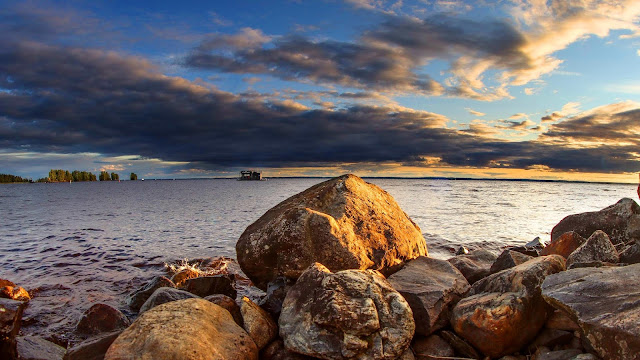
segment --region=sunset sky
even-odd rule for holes
[[[35,178],[45,177],[51,167],[71,170],[134,172],[145,178],[232,177],[241,169],[261,169],[265,176],[332,176],[350,172],[363,176],[518,178],[637,182],[640,169],[640,1],[524,1],[336,0],[226,1],[0,1],[0,172]]]

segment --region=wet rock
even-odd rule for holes
[[[542,346],[552,348],[557,345],[561,345],[570,342],[573,338],[573,331],[568,331],[555,329],[551,329],[545,328],[539,333],[533,342],[529,346],[533,353],[538,348]]]
[[[567,259],[567,267],[569,267],[575,263],[589,263],[598,261],[616,263],[619,261],[619,256],[617,251],[607,235],[604,231],[596,230],[587,240],[587,241],[580,246],[574,251],[571,254]]]
[[[444,339],[450,344],[457,354],[461,355],[461,356],[473,359],[479,359],[481,358],[476,349],[454,333],[450,331],[441,331],[440,335]]]
[[[244,327],[243,324],[242,314],[241,313],[240,308],[235,301],[231,298],[225,295],[221,294],[216,294],[205,297],[204,299],[217,305],[222,307],[228,311],[229,311],[232,316],[234,320],[239,326]]]
[[[518,252],[507,249],[502,252],[495,261],[492,265],[490,269],[490,275],[506,269],[514,267],[527,261],[533,258],[532,257]]]
[[[312,360],[313,358],[292,352],[286,349],[282,340],[283,339],[277,339],[263,349],[260,354],[260,360]]]
[[[427,253],[426,244],[420,229],[402,210],[389,194],[375,185],[366,182],[354,175],[344,175],[316,185],[276,205],[245,230],[236,244],[237,257],[242,269],[257,286],[264,290],[268,283],[281,276],[295,280],[313,263],[320,262],[333,271],[348,269],[373,269],[382,271]]]
[[[448,261],[461,272],[471,285],[472,284],[488,275],[489,275],[491,266],[497,259],[496,255],[484,249],[475,250],[465,255],[459,255],[449,259]]]
[[[120,330],[108,333],[104,333],[86,340],[69,348],[64,356],[64,360],[103,360],[108,349],[115,340],[123,331]]]
[[[573,231],[569,231],[554,239],[548,246],[541,250],[540,255],[543,256],[555,254],[563,256],[566,260],[572,252],[573,252],[579,247],[586,242],[586,239],[577,233]]]
[[[76,332],[80,334],[90,336],[99,334],[105,332],[110,332],[116,330],[123,329],[129,326],[130,322],[126,316],[116,308],[106,304],[94,304],[83,314],[76,326]]]
[[[293,287],[287,293],[279,320],[280,334],[284,341],[286,348],[292,351],[314,357],[340,360],[354,358],[379,359],[392,359],[401,356],[408,348],[415,331],[415,325],[410,307],[406,301],[379,273],[369,270],[346,270],[332,273],[323,265],[316,263],[303,273]]]
[[[154,278],[148,283],[136,290],[130,294],[126,301],[128,306],[137,312],[140,308],[153,293],[159,288],[163,287],[167,287],[176,288],[175,284],[169,279],[163,276],[159,276]]]
[[[564,312],[559,310],[555,310],[549,317],[546,322],[545,327],[549,329],[553,329],[569,331],[576,331],[580,329],[577,323],[573,320]]]
[[[66,349],[58,345],[36,336],[24,336],[16,338],[17,358],[19,360],[62,360],[64,355],[65,355]]]
[[[216,294],[222,294],[235,299],[237,295],[237,292],[234,286],[234,277],[231,275],[220,275],[201,277],[190,279],[184,281],[184,289],[189,292],[198,296],[203,297]]]
[[[6,298],[14,300],[23,301],[29,301],[31,298],[28,292],[23,288],[16,285],[12,282],[8,280],[0,279],[0,298]]]
[[[529,256],[533,257],[537,257],[540,256],[539,252],[541,251],[540,250],[536,248],[532,248],[523,246],[513,246],[508,248],[508,250],[514,251]]]
[[[243,297],[241,302],[240,309],[242,316],[244,328],[254,341],[259,350],[263,348],[275,339],[277,335],[278,329],[276,324],[268,313],[246,297]]]
[[[162,304],[144,313],[127,329],[118,337],[108,349],[105,360],[145,359],[199,359],[203,360],[226,359],[258,359],[258,351],[256,345],[247,333],[235,323],[229,312],[219,306],[203,299],[186,299]]]
[[[580,350],[572,349],[567,350],[551,351],[539,351],[534,354],[532,360],[569,360],[578,355],[582,353]]]
[[[551,310],[541,296],[540,287],[546,276],[565,270],[565,259],[558,255],[552,255],[544,257],[535,258],[517,266],[489,276],[475,283],[472,287],[467,298],[462,299],[454,308],[451,323],[455,331],[487,356],[497,358],[515,352],[533,340],[544,324]]]
[[[183,285],[186,280],[196,278],[200,276],[199,272],[192,269],[185,269],[183,270],[178,272],[173,275],[170,280],[177,286],[175,287],[179,287],[183,286]]]
[[[536,237],[531,241],[526,244],[525,243],[525,247],[530,248],[535,248],[541,250],[545,248],[546,246],[546,244],[542,241],[540,237]]]
[[[448,325],[451,309],[466,294],[470,287],[464,276],[452,265],[448,261],[424,257],[420,257],[407,263],[403,269],[388,278],[389,284],[405,298],[411,307],[416,325],[416,333],[427,336],[435,331]]]
[[[455,255],[461,255],[468,254],[469,252],[468,248],[467,248],[464,246],[460,246],[456,252],[455,251]]]
[[[584,238],[588,238],[597,230],[601,230],[607,234],[614,245],[622,243],[626,243],[634,239],[640,239],[640,206],[633,200],[629,198],[623,198],[615,204],[603,209],[599,211],[576,214],[567,216],[556,225],[552,230],[551,236],[552,242],[565,233],[570,231],[574,231]]]
[[[10,360],[16,355],[16,343],[15,339],[20,329],[22,316],[26,303],[19,301],[10,299],[0,298],[0,354],[5,354]]]
[[[601,358],[614,360],[618,359],[633,360],[640,360],[640,328],[638,324],[640,317],[640,289],[636,280],[640,277],[640,263],[623,267],[583,268],[570,270],[547,277],[542,286],[542,293],[546,301],[555,307],[567,313],[580,327],[583,334],[583,340],[587,348],[592,348]]]
[[[259,305],[268,312],[276,319],[278,319],[280,314],[283,302],[287,292],[293,284],[289,283],[286,278],[280,277],[267,284],[266,295],[260,300]]]
[[[420,336],[413,340],[412,347],[416,360],[444,360],[444,358],[449,358],[454,356],[455,354],[454,350],[449,343],[437,335],[431,335],[427,337]]]
[[[154,307],[168,302],[187,299],[192,298],[197,298],[197,296],[191,293],[186,291],[173,288],[165,287],[161,287],[156,290],[147,300],[141,307],[139,311],[140,314]]]

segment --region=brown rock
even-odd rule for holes
[[[564,312],[559,310],[555,310],[549,317],[545,325],[546,328],[553,329],[569,331],[576,331],[580,329],[577,323],[573,320]]]
[[[636,239],[640,239],[640,206],[633,200],[629,198],[623,198],[615,204],[603,209],[599,211],[576,214],[567,216],[562,220],[552,229],[551,238],[552,242],[567,232],[574,231],[584,238],[588,238],[597,230],[601,230],[607,234],[614,245],[622,243],[627,243],[631,240]]]
[[[421,360],[445,360],[445,358],[452,358],[455,354],[454,350],[449,343],[437,335],[431,335],[427,337],[419,336],[412,342],[412,348],[416,359]]]
[[[620,253],[620,262],[628,264],[633,264],[640,263],[640,240],[638,240],[625,247]]]
[[[268,313],[253,302],[248,297],[243,297],[241,302],[240,309],[242,315],[244,328],[254,341],[259,350],[263,348],[275,339],[277,335],[278,329],[276,324]]]
[[[426,244],[419,228],[400,208],[392,197],[380,188],[353,175],[344,175],[316,185],[278,204],[245,230],[236,244],[238,260],[243,270],[259,288],[264,290],[269,282],[280,276],[295,280],[316,261],[333,271],[348,269],[373,269],[382,271],[427,253]]]
[[[260,360],[309,360],[313,359],[313,358],[292,352],[286,349],[282,340],[283,339],[277,339],[263,349],[260,354]]]
[[[97,336],[88,339],[68,349],[64,357],[64,360],[103,360],[108,349],[115,340],[122,332],[122,330],[118,330],[110,333],[103,333]]]
[[[169,279],[163,276],[159,276],[154,278],[148,283],[142,287],[136,290],[130,294],[126,301],[128,306],[134,310],[138,311],[140,308],[153,293],[156,290],[161,287],[167,287],[176,288],[175,284]]]
[[[0,354],[4,354],[9,360],[16,356],[16,341],[15,339],[20,329],[22,316],[26,303],[19,301],[10,299],[0,298]]]
[[[569,360],[582,353],[580,350],[570,349],[571,350],[548,351],[539,351],[534,354],[532,360]]]
[[[619,256],[617,251],[611,242],[607,234],[597,229],[587,240],[587,241],[580,246],[574,251],[571,254],[567,259],[567,267],[570,267],[573,263],[607,262],[616,263],[619,261]]]
[[[58,345],[36,336],[25,336],[16,338],[17,348],[17,360],[62,360],[65,353],[66,349]]]
[[[542,251],[541,249],[540,255],[543,256],[555,254],[563,256],[565,259],[569,257],[569,255],[579,247],[586,242],[586,239],[577,233],[573,231],[569,231],[556,238],[546,247]]]
[[[279,320],[280,334],[284,341],[286,348],[295,352],[318,358],[342,360],[354,358],[373,359],[393,359],[402,355],[408,348],[415,331],[415,326],[411,309],[403,297],[377,272],[369,270],[345,270],[333,274],[325,267],[317,263],[303,273],[287,294]]]
[[[490,270],[492,265],[497,259],[496,255],[484,249],[474,250],[468,254],[456,256],[448,260],[455,267],[463,274],[470,284],[472,284],[490,274]]]
[[[452,265],[447,261],[424,257],[420,257],[407,263],[403,269],[388,278],[389,283],[406,299],[412,309],[416,326],[416,333],[427,336],[435,331],[448,325],[451,310],[461,298],[465,296],[470,287],[464,276]]]
[[[220,275],[201,277],[185,280],[183,286],[185,290],[200,297],[204,297],[215,294],[223,294],[232,298],[237,297],[237,292],[234,286],[234,277],[231,275],[224,274],[226,275]]]
[[[109,332],[126,328],[131,324],[127,317],[123,313],[111,306],[106,304],[94,304],[84,313],[76,326],[76,332],[83,335],[96,335],[105,332]]]
[[[441,331],[440,335],[444,339],[450,344],[457,354],[468,358],[475,359],[479,359],[481,358],[476,349],[454,333],[450,331]]]
[[[224,308],[229,311],[233,318],[236,323],[240,326],[244,328],[243,323],[242,315],[239,307],[235,301],[231,298],[225,295],[221,294],[215,294],[205,297],[204,299]]]
[[[178,287],[184,286],[183,285],[186,280],[196,278],[200,276],[199,272],[192,269],[186,269],[176,273],[171,277],[171,281]]]
[[[105,360],[158,359],[212,360],[219,359],[258,359],[258,351],[253,341],[247,333],[235,323],[228,311],[203,299],[186,299],[163,304],[145,312],[127,329],[118,337],[108,349]]]
[[[139,311],[140,314],[154,307],[168,302],[193,298],[199,297],[189,292],[173,288],[165,287],[161,287],[156,290],[147,300],[142,306]]]
[[[514,267],[523,263],[533,258],[532,257],[519,252],[506,249],[501,254],[495,261],[492,265],[490,269],[490,275],[506,269]]]
[[[583,341],[587,348],[592,348],[602,359],[615,360],[640,360],[640,329],[638,325],[640,317],[640,288],[637,280],[640,276],[640,263],[622,267],[582,268],[570,270],[547,277],[542,286],[542,293],[546,301],[555,307],[567,313],[580,327],[583,334]]]
[[[23,301],[29,301],[31,298],[28,292],[24,288],[17,286],[12,282],[4,279],[0,279],[0,298],[6,298],[14,300]]]
[[[451,323],[455,331],[486,355],[495,358],[510,354],[517,351],[532,340],[544,324],[548,315],[551,311],[540,295],[540,286],[546,276],[561,271],[565,269],[564,258],[558,255],[553,255],[535,258],[517,266],[489,276],[475,283],[469,292],[470,296],[461,300],[454,309]]]
[[[542,346],[552,348],[558,345],[568,344],[574,337],[572,331],[568,331],[555,329],[551,329],[545,328],[539,333],[533,342],[529,344],[529,348],[533,353],[538,348]]]

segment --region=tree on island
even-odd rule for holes
[[[31,182],[31,179],[22,178],[22,177],[14,175],[6,174],[0,174],[0,183],[16,183]]]
[[[110,176],[111,176],[111,180],[114,181],[119,181],[119,174],[112,172]]]
[[[107,171],[101,171],[100,175],[99,176],[99,180],[102,181],[109,181],[112,179]]]
[[[130,180],[133,181],[137,180],[138,179],[137,174],[136,174],[132,172],[130,175]]]

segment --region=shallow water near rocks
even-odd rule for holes
[[[0,220],[0,276],[26,288],[34,295],[25,314],[23,333],[44,335],[63,334],[73,328],[83,312],[95,303],[106,303],[126,311],[125,296],[154,275],[165,274],[163,264],[183,258],[235,257],[235,242],[247,226],[275,204],[325,179],[298,178],[294,179],[272,179],[260,182],[241,182],[231,179],[40,184],[10,184],[0,186],[0,207],[4,210]],[[552,227],[568,214],[598,210],[614,203],[623,197],[636,198],[636,185],[465,180],[402,179],[366,179],[389,192],[423,232],[431,257],[448,258],[462,244],[471,249],[484,248],[497,253],[506,246],[523,244],[538,236],[548,242]]]

